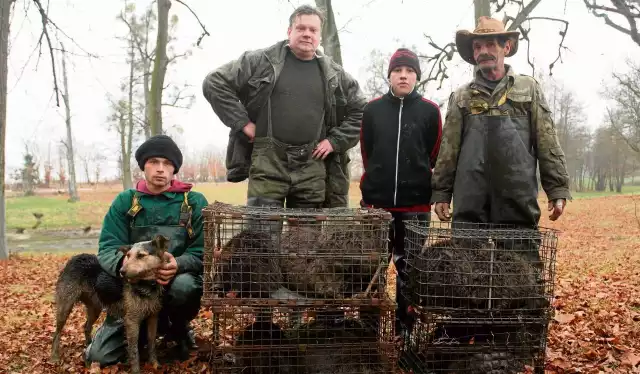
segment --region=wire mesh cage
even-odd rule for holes
[[[213,306],[213,342],[209,361],[215,373],[295,373],[305,374],[346,373],[355,374],[394,373],[398,349],[393,342],[395,305],[391,303],[382,303],[375,313],[366,313],[359,307],[324,307],[310,308],[297,306],[293,307],[261,307]]]
[[[428,227],[423,223],[411,221],[406,224],[405,244],[407,255],[405,275],[410,283],[403,292],[417,311],[446,315],[452,318],[488,318],[501,317],[546,319],[550,317],[554,283],[557,236],[554,230],[542,228],[534,229],[521,229],[509,225],[433,222]]]
[[[386,297],[387,251],[388,232],[391,215],[383,210],[373,209],[297,209],[237,206],[216,202],[203,209],[205,237],[204,282],[203,305],[311,305],[376,303]]]
[[[544,372],[547,324],[542,321],[519,321],[512,319],[494,319],[490,320],[472,319],[453,319],[441,316],[427,315],[415,322],[413,326],[408,328],[409,333],[405,336],[399,361],[399,368],[415,374],[424,373],[468,373],[479,374],[490,373],[495,374]]]

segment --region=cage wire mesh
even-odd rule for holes
[[[205,237],[205,270],[203,304],[272,305],[280,304],[295,305],[359,304],[378,301],[384,298],[388,263],[387,259],[388,229],[391,215],[383,210],[371,209],[297,209],[237,206],[216,202],[203,209]]]
[[[398,349],[393,339],[396,304],[388,294],[387,285],[388,258],[387,251],[390,214],[378,209],[297,209],[237,206],[216,202],[203,209],[205,238],[204,283],[203,305],[211,309],[212,328],[210,360],[216,373],[394,373]]]
[[[364,308],[352,307],[333,308],[321,307],[255,307],[220,305],[212,307],[214,316],[213,331],[214,340],[211,346],[210,362],[214,372],[227,373],[291,373],[310,374],[351,373],[355,374],[394,373],[397,356],[397,348],[393,341],[394,331],[395,303],[385,302],[378,306],[377,313],[365,313]]]
[[[478,317],[514,316],[519,317],[548,318],[553,294],[557,240],[556,231],[549,229],[521,229],[505,225],[435,222],[428,227],[421,223],[413,221],[408,223],[405,244],[407,255],[406,266],[409,282],[408,295],[413,305],[422,310],[466,318],[471,316]]]
[[[553,293],[557,240],[556,231],[547,228],[524,229],[506,225],[448,222],[431,222],[428,226],[421,222],[411,221],[406,223],[405,249],[407,254],[406,273],[409,284],[401,291],[410,302],[416,321],[406,323],[400,365],[409,367],[416,372],[515,373],[526,371],[528,366],[537,372],[543,371],[547,328],[552,313],[551,300]]]
[[[420,373],[485,373],[499,374],[535,372],[543,372],[544,367],[547,331],[548,323],[542,320],[489,319],[457,318],[453,319],[442,315],[423,314],[410,326],[406,326],[409,332],[404,337],[400,354],[399,367],[407,372]]]

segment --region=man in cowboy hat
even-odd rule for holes
[[[474,80],[456,90],[450,96],[443,133],[443,139],[432,180],[432,203],[440,220],[448,221],[452,218],[449,209],[453,196],[453,221],[461,222],[507,224],[531,228],[538,225],[541,213],[537,200],[538,190],[536,167],[539,163],[540,181],[548,199],[549,218],[554,221],[563,213],[567,199],[571,198],[564,154],[559,144],[551,114],[540,86],[532,77],[517,74],[503,60],[517,53],[519,32],[506,31],[501,21],[487,17],[480,17],[475,31],[458,31],[456,35],[457,49],[463,59],[476,67]]]

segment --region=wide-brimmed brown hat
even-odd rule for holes
[[[496,19],[484,16],[483,16],[478,19],[477,26],[473,32],[466,30],[461,30],[457,31],[455,40],[457,49],[461,57],[467,62],[473,65],[477,64],[474,58],[472,42],[474,38],[478,37],[499,36],[505,36],[512,40],[510,53],[506,57],[512,56],[517,52],[518,46],[518,41],[520,33],[517,31],[506,31],[503,23]]]

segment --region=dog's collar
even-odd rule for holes
[[[151,296],[156,289],[158,288],[158,284],[156,280],[142,280],[135,283],[127,282],[130,286],[134,293],[139,295],[145,297]]]

